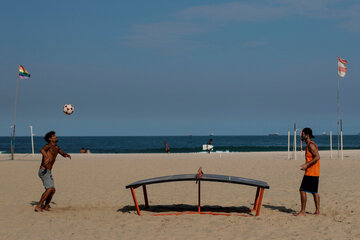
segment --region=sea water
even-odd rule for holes
[[[91,137],[87,136],[79,137],[66,137],[58,136],[59,141],[58,144],[64,152],[73,153],[79,153],[81,148],[87,148],[93,153],[165,153],[164,140],[168,143],[171,153],[198,153],[203,152],[202,145],[206,144],[211,137],[213,139],[212,144],[214,147],[214,152],[254,152],[277,151],[287,151],[288,147],[288,136],[129,136]],[[32,150],[30,137],[16,137],[15,142],[15,153],[31,153]],[[360,135],[344,135],[344,149],[360,149]],[[330,141],[329,136],[322,136],[315,136],[314,140],[318,146],[320,150],[330,150]],[[0,137],[0,154],[10,153],[10,137]],[[46,143],[42,137],[34,137],[34,145],[35,153],[39,153],[42,146]],[[337,150],[337,136],[333,136],[333,150]],[[297,149],[300,150],[300,139],[298,136],[297,141]],[[293,143],[293,136],[291,136],[291,151]],[[304,150],[306,145],[302,143]]]

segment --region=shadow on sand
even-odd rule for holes
[[[266,208],[273,210],[276,210],[281,212],[293,214],[297,212],[296,211],[292,209],[288,208],[287,208],[284,206],[278,206],[268,205],[264,204],[263,207]]]
[[[170,212],[197,212],[198,205],[177,204],[173,204],[171,205],[153,205],[148,208],[145,208],[145,205],[139,205],[139,207],[141,211],[145,211],[157,213]],[[223,207],[216,205],[211,206],[207,205],[203,205],[205,206],[201,206],[201,211],[204,212],[225,213],[245,213],[250,215],[251,211],[249,208],[244,206],[238,207],[230,206],[232,207]],[[136,211],[135,206],[133,206],[127,205],[122,208],[118,209],[117,212],[128,213],[134,211]]]
[[[40,202],[38,201],[31,201],[30,204],[31,206],[35,206]],[[50,204],[52,204],[56,205],[56,202],[50,202]],[[51,207],[50,206],[50,208],[51,208]]]

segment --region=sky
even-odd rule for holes
[[[360,66],[360,2],[353,0],[269,0],[257,1],[191,0],[127,1],[123,0],[93,1],[20,1],[14,0],[0,2],[0,136],[9,136],[14,120],[14,112],[16,85],[19,64],[23,65],[31,75],[30,79],[19,81],[19,91],[16,115],[16,136],[29,136],[32,124],[35,135],[40,136],[51,130],[55,130],[59,136],[136,136],[167,135],[264,135],[275,132],[285,135],[295,122],[298,128],[311,127],[315,134],[332,131],[337,133],[337,56],[349,61],[347,75],[340,79],[340,105],[344,134],[356,134],[360,132],[360,115],[359,106],[360,72],[356,66]],[[76,111],[71,115],[66,115],[61,111],[65,104],[73,104]]]

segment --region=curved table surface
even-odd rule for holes
[[[270,187],[266,182],[257,180],[239,177],[233,176],[220,175],[212,174],[204,174],[197,180],[197,174],[180,174],[178,175],[174,175],[158,177],[147,179],[137,181],[126,186],[126,188],[136,188],[145,185],[160,183],[180,181],[206,181],[221,182],[239,184],[252,186],[264,188],[269,189]]]

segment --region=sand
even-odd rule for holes
[[[53,174],[57,191],[53,199],[50,212],[35,213],[33,209],[43,191],[43,187],[37,173],[41,157],[38,153],[34,158],[29,154],[17,154],[12,162],[8,154],[0,154],[0,239],[164,239],[360,239],[360,174],[358,173],[360,165],[360,151],[345,151],[345,157],[343,161],[331,159],[328,151],[320,151],[321,159],[320,196],[321,200],[321,216],[315,216],[311,213],[315,210],[312,196],[308,194],[307,217],[294,217],[293,214],[300,209],[299,188],[303,174],[299,167],[304,161],[304,153],[298,153],[297,160],[287,160],[287,152],[256,153],[168,154],[72,154],[72,161],[59,156],[54,166]],[[163,183],[147,187],[151,207],[149,211],[143,210],[141,218],[136,213],[130,191],[124,187],[128,184],[143,179],[174,174],[195,173],[200,166],[208,173],[238,176],[265,181],[270,185],[270,189],[265,191],[260,216],[254,217],[200,215],[161,216],[151,216],[161,211],[170,212],[195,209],[197,204],[197,185],[193,182]],[[224,183],[202,182],[202,205],[214,210],[221,208],[237,213],[252,207],[256,188],[248,186]],[[135,191],[142,207],[144,203],[141,187]]]

